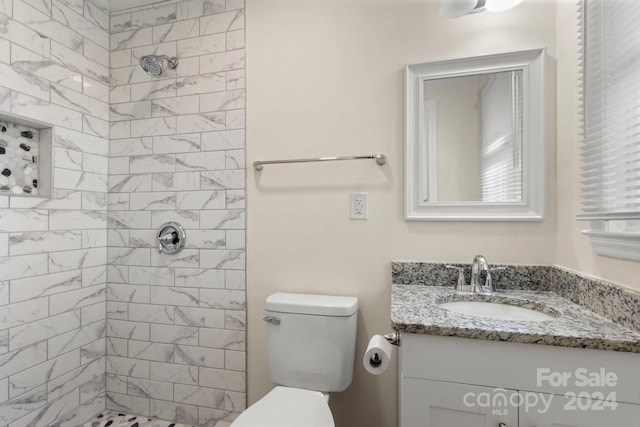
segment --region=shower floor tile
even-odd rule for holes
[[[143,416],[131,415],[108,410],[101,413],[83,425],[83,427],[196,427],[190,425],[180,424],[167,421],[150,418]]]

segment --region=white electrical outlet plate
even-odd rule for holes
[[[368,193],[351,193],[350,198],[350,218],[357,220],[367,220],[367,201]]]

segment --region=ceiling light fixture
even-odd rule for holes
[[[441,0],[440,5],[440,15],[446,18],[455,18],[470,14],[486,11],[495,12],[502,12],[513,8],[520,4],[523,0]]]

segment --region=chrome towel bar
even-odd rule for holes
[[[266,164],[279,164],[294,163],[317,162],[327,161],[350,160],[372,159],[376,160],[376,163],[381,166],[386,163],[386,156],[383,154],[372,154],[374,155],[356,156],[330,157],[312,158],[298,159],[280,160],[258,161],[253,162],[254,169],[257,171],[261,171]]]

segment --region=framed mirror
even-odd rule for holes
[[[538,49],[508,53],[407,65],[405,73],[405,220],[454,220],[531,221],[542,220],[544,213],[545,189],[545,125],[544,121],[545,67],[545,49]]]

